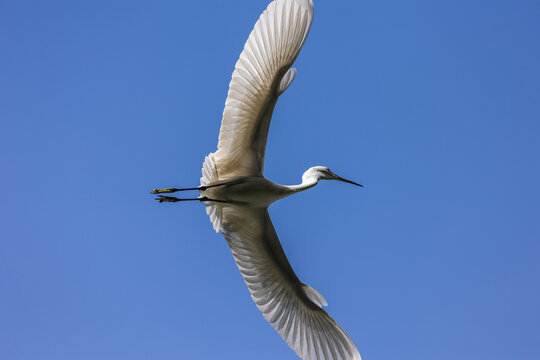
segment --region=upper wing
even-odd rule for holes
[[[299,281],[285,256],[266,209],[257,209],[238,206],[219,205],[222,215],[221,228],[233,254],[237,265],[251,293],[253,299],[265,318],[288,344],[302,359],[317,360],[361,360],[360,355],[352,341],[344,331],[321,307],[327,303],[317,291]]]
[[[297,57],[307,37],[313,18],[313,0],[277,0],[272,2],[260,17],[249,37],[235,67],[229,87],[228,97],[226,101],[219,138],[218,149],[213,155],[221,181],[240,176],[262,176],[267,135],[273,110],[278,97],[293,81],[296,71],[290,67]]]

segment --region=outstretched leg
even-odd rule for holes
[[[234,180],[229,180],[209,185],[202,185],[197,187],[189,188],[176,188],[156,189],[152,190],[150,194],[154,194],[171,193],[182,191],[188,191],[195,190],[204,191],[209,188],[218,187],[216,186],[232,185],[240,182],[242,180],[240,179],[232,179]]]
[[[202,187],[188,188],[180,188],[182,189],[176,188],[157,189],[153,189],[151,192],[151,194],[171,193],[177,192],[180,191],[199,190],[204,190],[207,188],[200,186]]]
[[[209,185],[203,185],[192,188],[185,188],[179,189],[175,188],[159,189],[155,189],[150,192],[150,194],[168,194],[179,191],[183,191],[196,190],[203,191],[217,186],[230,185],[238,180],[234,180],[232,181],[225,181],[220,183]]]
[[[168,196],[159,195],[155,200],[156,200],[161,203],[166,202],[174,202],[187,201],[216,202],[225,203],[229,203],[229,201],[222,200],[210,199],[206,197],[191,198],[185,199]]]

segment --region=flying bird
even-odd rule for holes
[[[264,178],[263,169],[267,137],[272,114],[279,96],[283,94],[295,79],[296,69],[291,67],[296,59],[306,39],[312,23],[314,11],[312,0],[277,0],[270,3],[257,22],[248,39],[233,72],[223,115],[217,150],[205,157],[199,187],[154,189],[152,194],[160,194],[191,190],[198,190],[201,195],[195,198],[181,198],[165,195],[158,195],[158,202],[199,201],[203,203],[216,232],[221,232],[225,238],[254,301],[264,317],[302,360],[361,360],[360,355],[350,337],[322,308],[328,304],[321,294],[298,279],[285,255],[273,226],[267,208],[275,201],[314,187],[321,180],[336,180],[359,186],[361,185],[336,175],[327,167],[315,166],[303,173],[301,185],[282,186]]]

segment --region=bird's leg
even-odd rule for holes
[[[159,196],[154,199],[161,203],[166,202],[170,202],[189,201],[194,201],[198,200],[197,198],[187,199],[181,199],[176,197],[159,195]]]
[[[174,193],[175,192],[196,190],[203,191],[209,188],[231,184],[234,182],[228,181],[226,182],[218,183],[210,185],[202,185],[197,187],[189,188],[175,188],[157,189],[153,189],[150,194]]]
[[[206,197],[190,198],[184,199],[175,197],[159,195],[155,200],[156,200],[161,203],[166,202],[171,202],[190,201],[211,202],[229,203],[229,201],[222,200],[210,199]]]
[[[201,187],[197,187],[193,188],[180,188],[182,189],[176,188],[157,189],[153,189],[151,192],[151,194],[171,193],[172,193],[180,191],[199,190],[203,190],[199,188]]]

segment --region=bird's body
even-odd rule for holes
[[[309,189],[317,185],[320,179],[331,180],[339,180],[359,185],[355,183],[342,178],[334,174],[326,167],[319,166],[308,169],[302,177],[302,183],[295,185],[280,185],[265,178],[252,176],[248,177],[240,177],[225,181],[206,182],[204,178],[202,179],[200,193],[202,197],[252,207],[261,207],[265,208],[274,202],[289,196]]]
[[[205,190],[200,190],[201,196],[211,199],[226,201],[230,203],[235,203],[251,207],[261,207],[265,208],[274,202],[292,194],[294,192],[288,187],[275,183],[262,177],[240,177],[226,182],[222,185],[211,187]],[[221,184],[219,181],[217,184]]]
[[[307,360],[360,360],[360,356],[353,342],[340,326],[321,307],[328,305],[322,295],[298,279],[284,253],[268,213],[268,207],[275,201],[314,187],[321,180],[336,180],[362,186],[335,174],[326,167],[316,166],[305,171],[300,185],[280,185],[264,178],[263,173],[266,142],[273,110],[279,96],[285,92],[295,78],[296,70],[291,67],[304,43],[310,29],[313,17],[313,0],[276,0],[271,3],[261,16],[250,35],[233,73],[222,121],[217,151],[208,155],[204,161],[200,186],[194,188],[180,189],[172,188],[152,191],[157,194],[188,190],[198,190],[201,197],[186,199],[160,195],[158,201],[163,202],[173,202],[189,200],[198,200],[204,203],[215,230],[223,233],[254,301],[265,318],[300,357]]]

